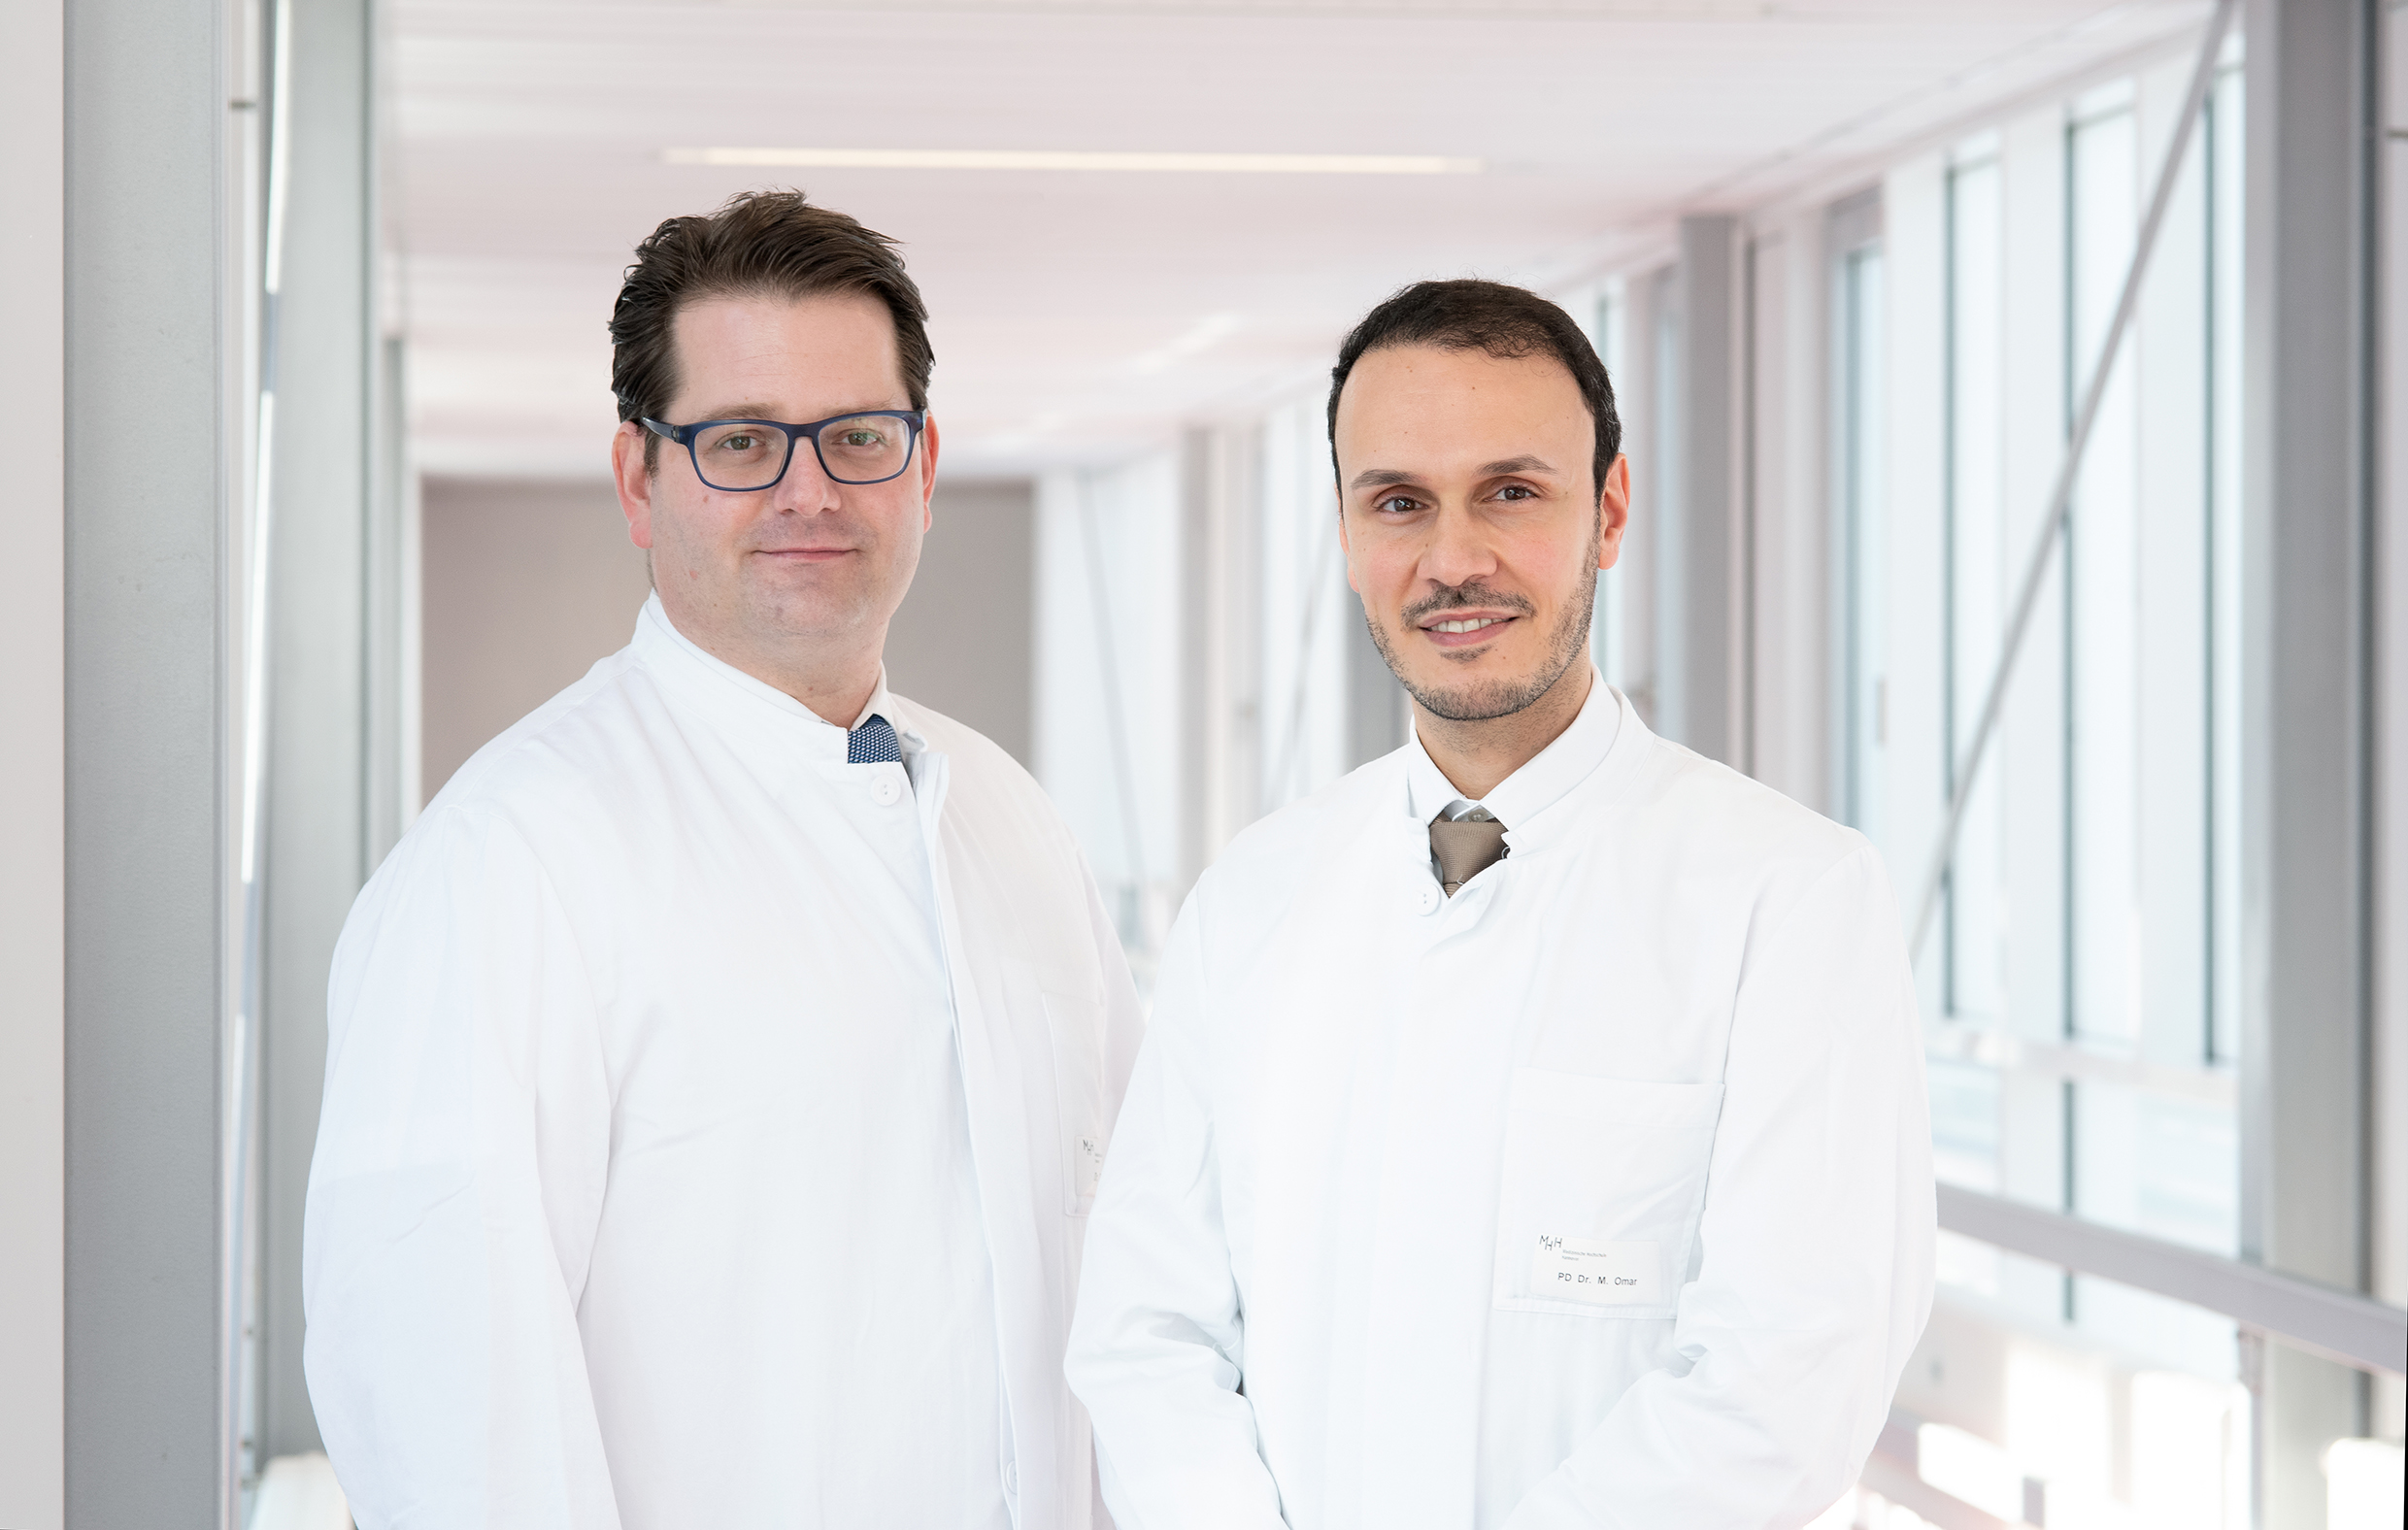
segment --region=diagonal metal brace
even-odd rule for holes
[[[2115,361],[2135,314],[2143,279],[2168,209],[2176,181],[2214,79],[2219,53],[2238,9],[2238,0],[2220,0],[2205,29],[2186,99],[2157,181],[2111,322],[2082,394],[2074,424],[2059,465],[1974,731],[1956,766],[1943,824],[1922,888],[1910,949],[1920,955],[1940,903],[1969,798],[2002,713],[2006,689],[2037,604],[2052,556],[2070,518],[2074,483],[2092,434]]]

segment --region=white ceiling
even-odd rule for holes
[[[1354,316],[1413,278],[1473,274],[1559,288],[1656,241],[1683,211],[1737,211],[1832,177],[2043,83],[2176,35],[2204,17],[2206,0],[401,0],[390,6],[388,218],[400,257],[393,302],[410,343],[416,443],[430,472],[598,474],[613,419],[604,324],[631,246],[664,216],[704,210],[747,185],[792,184],[897,238],[933,309],[934,393],[951,469],[990,474],[1124,455],[1166,438],[1178,425],[1312,380]],[[664,163],[666,150],[713,147],[1410,154],[1477,158],[1481,173],[1430,176],[829,169],[761,171]]]

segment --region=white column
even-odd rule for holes
[[[28,1530],[59,1530],[64,1522],[64,869],[65,863],[64,493],[63,4],[44,0],[17,8],[0,62],[0,139],[12,147],[0,163],[0,203],[12,211],[0,227],[0,288],[13,294],[9,365],[0,369],[0,412],[15,437],[10,492],[0,499],[0,537],[15,568],[10,598],[0,604],[0,715],[9,718],[10,746],[0,753],[0,971],[8,974],[7,1021],[0,1026],[0,1523]]]

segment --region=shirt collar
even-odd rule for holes
[[[1523,827],[1562,798],[1604,760],[1621,731],[1621,700],[1591,668],[1591,684],[1580,711],[1568,728],[1478,802],[1463,797],[1431,760],[1415,729],[1405,752],[1409,808],[1416,821],[1425,823],[1443,813],[1452,820],[1482,807],[1510,831]]]
[[[651,668],[725,715],[770,729],[809,757],[843,762],[847,756],[848,729],[829,723],[788,694],[725,662],[683,634],[666,615],[656,593],[649,596],[639,616],[632,644]],[[925,741],[911,724],[907,708],[890,692],[882,663],[877,686],[852,726],[858,727],[872,715],[885,716],[895,729],[906,755],[925,749]]]

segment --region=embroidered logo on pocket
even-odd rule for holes
[[[1540,1300],[1560,1300],[1599,1306],[1656,1306],[1665,1303],[1656,1241],[1611,1241],[1572,1238],[1541,1232],[1532,1254],[1530,1296]]]

